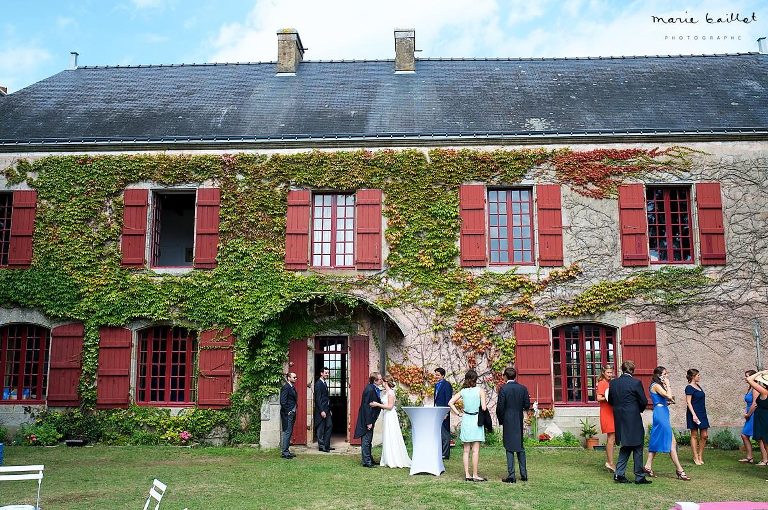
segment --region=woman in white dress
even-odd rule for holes
[[[392,378],[387,378],[383,386],[381,393],[381,405],[377,402],[371,402],[371,407],[381,407],[380,422],[382,425],[382,452],[380,465],[395,468],[411,467],[411,460],[406,449],[395,405],[395,395],[394,391],[395,383]]]

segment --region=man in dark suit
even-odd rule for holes
[[[613,407],[615,424],[616,443],[621,445],[619,456],[613,480],[618,483],[628,483],[625,473],[630,453],[633,454],[635,484],[648,484],[652,482],[646,478],[643,468],[643,459],[644,427],[641,414],[645,409],[648,402],[641,382],[633,377],[635,366],[634,362],[626,359],[622,364],[622,376],[611,381],[609,385],[608,396],[608,402]]]
[[[526,455],[523,444],[523,412],[531,407],[530,397],[527,388],[516,381],[517,373],[515,367],[507,367],[504,372],[506,382],[499,392],[497,402],[496,413],[499,423],[503,428],[503,443],[505,448],[508,471],[508,476],[502,479],[503,482],[512,483],[516,482],[514,462],[514,456],[516,452],[520,471],[520,478],[523,482],[528,480],[526,461]]]
[[[320,376],[316,382],[314,389],[314,408],[315,432],[318,443],[318,449],[323,452],[329,452],[334,449],[330,447],[330,442],[332,430],[332,417],[330,407],[329,391],[327,382],[329,375],[329,368],[323,367]]]
[[[450,401],[453,395],[452,385],[444,379],[446,372],[444,368],[437,368],[434,372],[437,381],[434,388],[434,405],[448,407]],[[449,459],[450,455],[450,411],[443,421],[441,431],[442,453],[443,459]]]
[[[355,429],[354,438],[361,438],[361,446],[362,466],[372,468],[377,466],[373,462],[371,451],[374,425],[379,415],[381,408],[371,406],[372,401],[381,404],[380,395],[380,387],[383,382],[381,374],[377,372],[370,373],[369,383],[365,388],[363,392]]]
[[[281,436],[280,447],[281,445],[281,456],[285,459],[290,459],[296,456],[289,450],[290,440],[293,430],[296,417],[297,407],[297,392],[295,386],[297,375],[291,372],[286,377],[287,382],[282,387],[280,393]]]

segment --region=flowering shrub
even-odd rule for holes
[[[182,443],[186,443],[192,438],[192,434],[188,431],[187,432],[186,430],[179,433],[179,437]]]
[[[52,446],[57,444],[63,437],[53,425],[48,423],[41,423],[43,424],[23,425],[19,430],[16,439],[20,444],[31,446]]]
[[[541,433],[538,437],[538,440],[542,442],[551,440],[552,439],[549,435],[545,433]]]

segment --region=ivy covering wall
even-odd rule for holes
[[[655,172],[674,173],[690,169],[693,150],[675,147],[661,151],[640,149],[583,151],[534,149],[486,151],[470,150],[314,152],[286,155],[161,155],[50,156],[30,161],[21,160],[4,172],[10,184],[25,183],[39,192],[32,267],[25,270],[0,270],[0,306],[38,309],[53,320],[78,320],[86,324],[81,389],[84,408],[94,407],[99,326],[122,326],[133,320],[164,321],[196,329],[231,327],[237,339],[235,359],[239,385],[232,399],[232,420],[255,414],[262,399],[278,387],[289,339],[305,337],[324,327],[308,315],[294,314],[289,322],[280,319],[287,308],[316,299],[353,308],[360,292],[371,296],[382,309],[413,305],[428,309],[434,334],[459,346],[471,365],[482,363],[498,371],[514,359],[514,340],[507,327],[516,320],[541,321],[553,317],[592,315],[619,308],[630,299],[655,299],[673,305],[709,282],[699,269],[678,268],[629,274],[618,281],[600,282],[549,310],[538,310],[536,296],[579,278],[580,268],[575,265],[528,277],[515,271],[472,273],[458,267],[459,185],[470,182],[512,186],[522,181],[559,182],[593,201],[612,197],[623,180]],[[159,187],[211,183],[221,188],[220,242],[217,268],[172,276],[121,268],[119,248],[123,206],[121,193],[129,185],[148,182]],[[283,268],[287,191],[292,187],[348,191],[364,188],[383,189],[389,253],[384,272],[349,275],[287,272]],[[417,393],[427,388],[424,369],[415,362],[392,365],[392,371]]]

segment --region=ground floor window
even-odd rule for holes
[[[595,324],[573,324],[556,328],[553,332],[553,365],[555,401],[565,403],[597,403],[596,392],[598,379],[602,365],[610,365],[615,369],[615,329]]]
[[[137,363],[137,403],[190,403],[195,401],[193,377],[197,347],[195,334],[185,328],[160,326],[140,330]]]
[[[34,325],[20,324],[14,324],[0,328],[0,381],[2,381],[2,401],[37,400],[44,400],[47,383],[48,356],[50,343],[50,333],[48,329]]]

